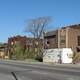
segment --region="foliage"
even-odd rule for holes
[[[41,47],[37,47],[37,51],[35,52],[36,56],[35,54],[35,59],[41,62],[43,61],[43,49]]]
[[[34,56],[33,52],[31,48],[27,48],[25,52],[25,59],[33,59],[34,57]]]
[[[12,50],[13,48],[13,53],[12,58],[19,59],[24,59],[24,49],[18,41],[15,45],[14,43]]]
[[[38,62],[38,60],[32,59],[25,59],[25,61],[30,63],[31,62]]]
[[[12,51],[13,55],[12,53],[12,59],[15,59],[22,60],[34,58],[34,54],[33,53],[32,48],[28,48],[24,49],[24,48],[18,41],[17,43],[13,45],[11,53]]]
[[[76,53],[74,53],[73,58],[73,63],[75,64],[76,63],[80,63],[80,52]]]

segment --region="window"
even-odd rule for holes
[[[80,36],[78,36],[78,46],[80,46]]]
[[[46,36],[44,37],[45,39],[56,38],[56,35],[52,35],[50,36]]]
[[[65,44],[65,40],[61,40],[61,44]]]
[[[32,42],[33,41],[29,40],[25,43],[28,45],[32,45]]]
[[[50,44],[49,40],[48,42],[47,40],[47,44]]]
[[[65,37],[67,36],[61,36],[60,44],[61,42],[61,44],[65,44],[66,40],[65,42]]]
[[[80,52],[80,48],[78,47],[76,47],[77,52]]]

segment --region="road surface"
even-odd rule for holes
[[[40,64],[36,64],[26,63],[20,62],[8,61],[0,60],[0,80],[15,80],[11,73],[12,72],[14,72],[17,76],[18,80],[80,80],[80,68],[78,67],[67,67],[54,65]]]

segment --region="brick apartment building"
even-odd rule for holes
[[[23,36],[17,35],[19,36],[16,36],[8,38],[7,49],[8,56],[11,56],[13,52],[12,53],[13,47],[16,43],[20,43],[20,44],[24,49],[29,48],[27,49],[31,49],[35,48],[36,49],[38,43],[37,39],[36,39],[29,37]],[[43,45],[42,40],[43,39],[39,40],[39,43],[42,47]]]
[[[44,39],[45,41],[44,40],[45,44],[44,43],[45,46],[43,47],[48,48],[70,48],[75,52],[79,52],[80,50],[80,24],[76,25],[73,25],[61,28],[61,29],[49,32],[48,32],[44,35]]]

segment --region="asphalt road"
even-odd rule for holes
[[[18,79],[19,80],[80,80],[80,68],[78,67],[73,67],[69,66],[71,67],[67,66],[69,67],[61,66],[54,65],[40,64],[36,64],[26,63],[20,62],[8,61],[0,60],[0,80],[15,80],[11,73],[14,72],[16,75]]]

